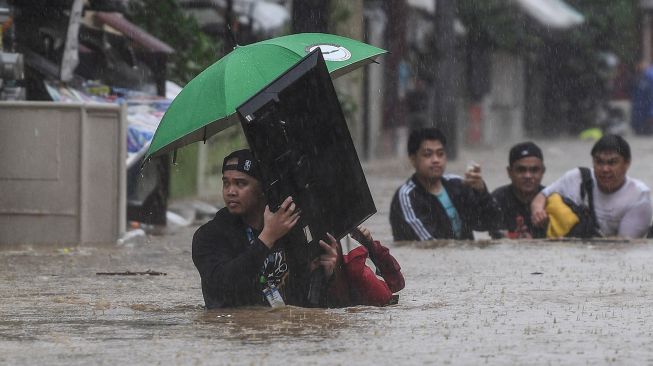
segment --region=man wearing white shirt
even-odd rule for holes
[[[639,180],[630,177],[626,175],[631,163],[631,153],[629,145],[620,135],[605,135],[595,143],[591,151],[594,166],[591,170],[591,176],[593,183],[593,204],[599,230],[604,237],[615,237],[641,238],[646,235],[651,224],[652,212],[649,187]],[[582,179],[579,169],[573,169],[540,192],[531,203],[532,221],[534,225],[544,226],[548,220],[548,216],[545,210],[546,198],[555,192],[569,198],[577,204],[582,204],[580,189]]]

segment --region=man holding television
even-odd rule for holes
[[[278,306],[286,304],[300,306],[316,306],[308,298],[312,272],[321,266],[327,279],[327,288],[322,290],[319,307],[338,307],[356,305],[384,306],[391,303],[397,298],[392,294],[404,288],[404,280],[399,264],[384,246],[373,239],[371,233],[364,227],[355,228],[350,235],[362,245],[343,257],[341,247],[334,237],[328,234],[329,243],[319,241],[323,252],[318,258],[312,259],[306,250],[306,238],[301,230],[296,229],[300,214],[292,198],[288,197],[273,214],[266,203],[265,196],[261,188],[260,173],[250,150],[238,150],[224,158],[223,171],[223,196],[226,206],[217,213],[214,219],[198,229],[193,238],[192,259],[201,276],[202,289],[206,308],[213,308],[262,305]],[[379,279],[365,264],[368,255],[377,268],[377,272],[383,279]]]
[[[407,148],[411,163],[415,169],[413,176],[396,191],[391,204],[390,219],[394,241],[417,241],[439,239],[455,239],[474,240],[473,231],[484,231],[493,230],[498,227],[501,216],[496,202],[488,191],[482,178],[480,165],[470,166],[464,178],[444,174],[447,164],[446,139],[442,132],[436,128],[424,128],[411,131],[408,141]]]
[[[268,207],[261,186],[258,168],[249,150],[238,150],[225,157],[223,167],[223,196],[226,207],[218,211],[214,219],[199,228],[194,235],[192,246],[192,258],[201,278],[203,296],[207,309],[268,304],[273,307],[286,304],[300,306],[309,306],[308,299],[311,273],[321,266],[327,279],[333,275],[337,257],[337,241],[329,234],[329,243],[319,241],[324,253],[312,260],[302,253],[306,239],[301,230],[293,230],[299,219],[300,213],[291,197],[286,198],[275,213]],[[326,295],[319,304],[326,307]]]

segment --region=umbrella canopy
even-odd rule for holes
[[[317,33],[304,33],[275,38],[244,46],[238,46],[231,52],[205,70],[188,83],[170,105],[159,125],[148,150],[146,158],[166,153],[196,141],[204,141],[214,134],[238,122],[235,109],[246,101],[316,48],[320,47],[332,78],[340,76],[354,69],[373,62],[376,57],[387,51],[349,38],[334,35]]]

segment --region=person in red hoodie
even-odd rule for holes
[[[398,296],[393,294],[404,288],[405,282],[400,266],[396,259],[389,253],[389,249],[373,239],[369,230],[363,226],[350,232],[353,239],[362,244],[346,254],[342,254],[342,248],[338,245],[339,260],[336,266],[335,278],[329,290],[331,302],[330,306],[337,307],[359,305],[382,306],[393,304],[397,302]],[[368,256],[376,267],[376,273],[366,265],[366,261]]]

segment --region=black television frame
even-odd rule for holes
[[[294,201],[302,211],[299,226],[304,232],[314,255],[319,253],[319,239],[326,239],[327,232],[340,240],[377,211],[373,200],[341,107],[319,46],[295,65],[247,101],[237,108],[242,127],[251,150],[261,170],[263,188],[270,207],[274,212],[287,196],[292,195]]]

